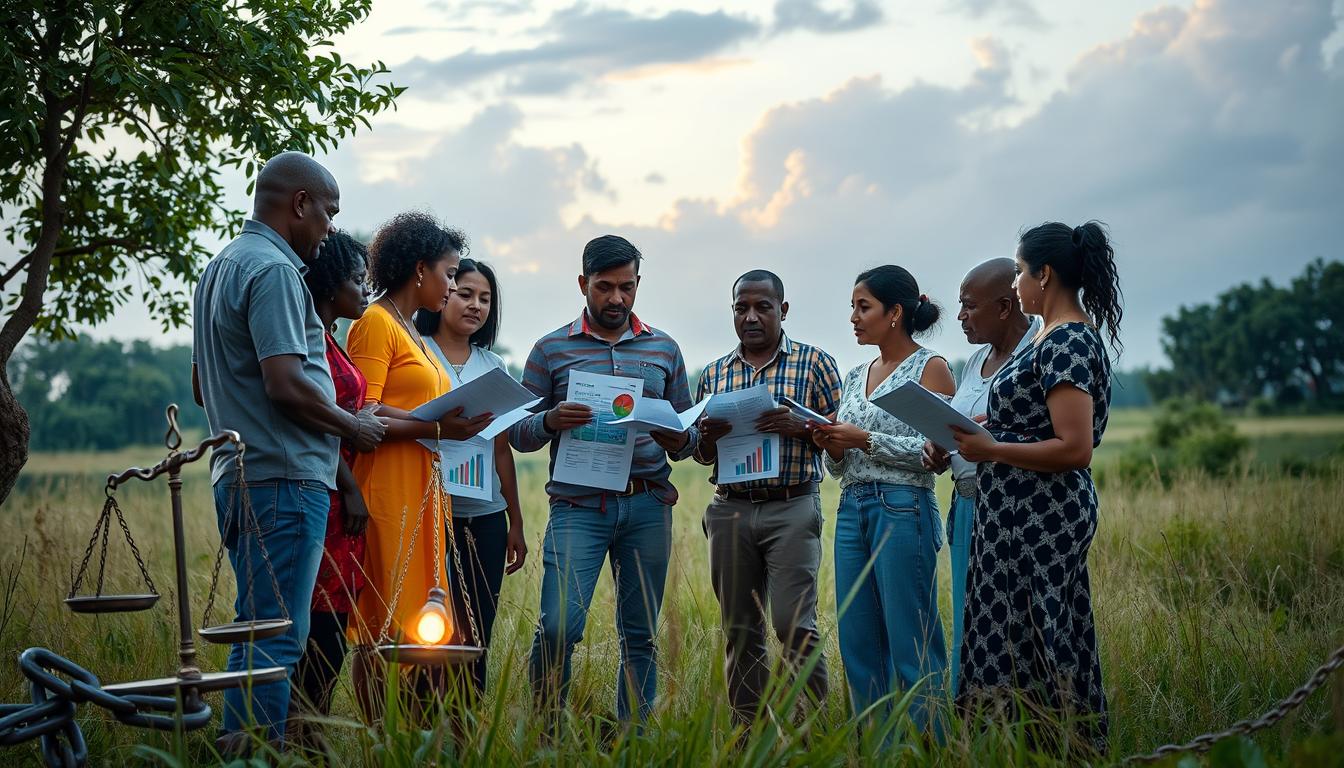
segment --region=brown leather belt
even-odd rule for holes
[[[626,488],[622,491],[612,491],[611,493],[618,496],[631,496],[649,491],[657,488],[654,484],[644,479],[637,478],[629,480]]]
[[[818,493],[819,486],[818,482],[808,482],[789,486],[735,490],[726,486],[718,486],[717,495],[727,499],[749,501],[753,503],[763,503],[775,501],[786,501]]]

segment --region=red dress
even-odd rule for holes
[[[354,597],[365,584],[365,577],[361,566],[365,549],[365,535],[352,536],[345,534],[340,493],[332,491],[324,545],[324,553],[318,574],[312,600],[312,611],[317,612],[349,613]],[[367,383],[363,375],[328,332],[326,336],[326,357],[335,387],[337,405],[350,413],[355,413],[363,406],[367,391]],[[341,443],[341,460],[351,467],[356,455],[348,440]]]

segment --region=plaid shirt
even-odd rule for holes
[[[823,415],[832,415],[837,410],[841,394],[842,382],[835,359],[820,349],[792,341],[782,332],[779,349],[774,359],[759,369],[753,369],[742,356],[741,345],[731,353],[708,364],[701,375],[696,396],[697,402],[710,394],[741,390],[765,382],[774,397],[787,396]],[[809,441],[781,436],[780,477],[733,484],[736,488],[764,488],[789,486],[810,482],[820,482],[822,478],[821,450]],[[703,457],[697,449],[695,458],[700,464],[711,465],[716,461]],[[710,478],[711,483],[717,483],[716,472]]]

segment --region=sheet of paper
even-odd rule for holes
[[[711,395],[679,414],[668,401],[651,398],[640,398],[635,409],[629,416],[613,421],[611,425],[631,425],[636,427],[639,432],[649,432],[655,430],[663,430],[680,433],[690,428],[703,412],[713,396]]]
[[[410,411],[412,417],[424,421],[436,421],[457,407],[463,407],[463,416],[469,418],[486,413],[492,413],[497,417],[538,402],[538,398],[516,381],[506,371],[496,368]]]
[[[492,441],[478,437],[465,441],[440,441],[441,472],[445,491],[451,495],[475,499],[489,500],[493,497],[494,459],[494,445]]]
[[[737,483],[762,479],[776,478],[780,475],[779,460],[781,441],[779,435],[756,433],[734,436],[730,434],[717,442],[717,483]]]
[[[541,402],[541,398],[535,398],[526,404],[512,411],[495,417],[486,428],[479,433],[477,437],[486,440],[492,440],[518,422],[532,414],[531,409]]]
[[[731,432],[743,437],[748,433],[754,433],[756,429],[755,424],[764,413],[778,407],[764,383],[746,389],[714,394],[706,410],[708,417],[729,422],[732,427]]]
[[[955,454],[957,447],[954,434],[948,425],[955,425],[966,431],[988,433],[986,429],[952,407],[949,403],[912,380],[873,400],[874,404],[891,414],[945,450]]]
[[[821,423],[825,424],[830,423],[830,419],[785,395],[779,398],[781,404],[787,407],[797,415],[808,421]]]
[[[618,426],[610,423],[632,414],[642,398],[643,380],[577,371],[570,374],[566,399],[589,406],[594,414],[594,420],[579,428],[566,431],[561,435],[552,478],[558,482],[609,490],[625,490],[628,484],[637,430],[633,425]]]

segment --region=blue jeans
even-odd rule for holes
[[[930,706],[941,699],[947,654],[937,608],[936,553],[941,546],[942,532],[933,491],[913,486],[867,482],[848,486],[841,494],[835,538],[835,556],[839,643],[855,715],[861,714],[883,697],[907,689],[924,679],[924,687],[911,705],[910,718],[921,731],[928,725]],[[890,706],[872,713],[880,721]]]
[[[248,483],[245,489],[251,504],[256,523],[242,528],[235,522],[241,518],[241,496],[235,483],[221,481],[214,490],[217,519],[239,587],[235,605],[236,621],[277,618],[283,614],[258,544],[258,530],[292,625],[285,634],[251,643],[233,644],[226,669],[231,671],[278,666],[286,667],[291,677],[307,641],[312,593],[321,560],[330,498],[326,486],[312,481],[270,480]],[[283,739],[290,698],[289,679],[248,689],[231,689],[224,693],[223,732],[240,731],[248,722],[265,727],[270,740]]]
[[[971,537],[974,525],[975,499],[961,496],[954,492],[947,522],[952,584],[951,599],[953,614],[953,630],[951,650],[950,690],[956,693],[959,677],[967,575],[969,564]]]
[[[531,652],[530,675],[538,703],[545,708],[563,705],[570,679],[572,649],[581,641],[594,590],[603,565],[609,553],[616,589],[616,623],[620,637],[620,670],[617,681],[617,716],[622,719],[631,718],[631,693],[641,720],[651,712],[656,692],[655,630],[663,595],[671,544],[671,508],[648,492],[629,496],[608,496],[605,509],[578,507],[564,500],[553,500],[543,543],[543,576],[539,619]]]

